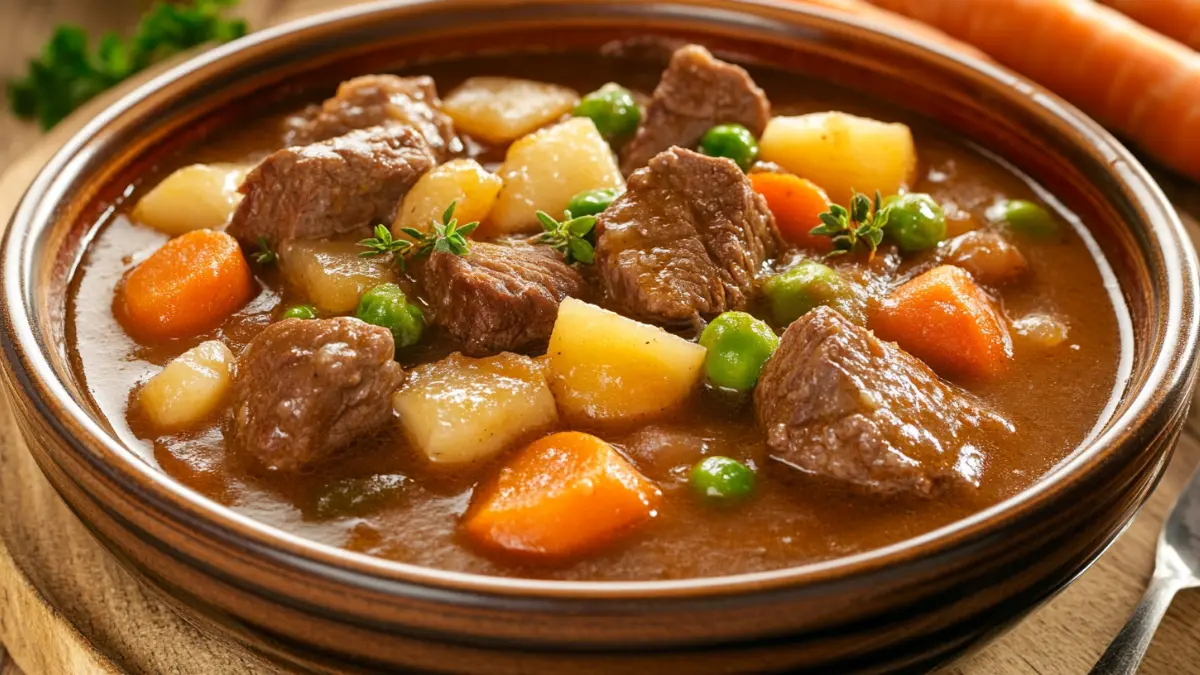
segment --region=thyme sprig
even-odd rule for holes
[[[426,257],[435,252],[445,252],[460,256],[465,255],[469,250],[469,243],[466,237],[480,225],[478,221],[460,225],[453,214],[458,201],[453,201],[443,213],[441,222],[432,219],[430,230],[426,232],[408,226],[400,229],[409,238],[394,238],[389,229],[383,224],[375,225],[374,237],[361,240],[358,245],[368,249],[359,253],[359,257],[372,257],[392,253],[403,268],[404,264],[407,256]]]
[[[876,190],[873,203],[867,195],[854,191],[848,209],[837,204],[831,205],[829,211],[820,214],[821,224],[811,230],[810,235],[830,237],[834,248],[827,255],[832,257],[854,252],[861,244],[865,244],[873,257],[884,236],[884,229],[887,225],[889,211],[881,206],[881,194]]]
[[[265,237],[259,236],[257,240],[258,246],[258,251],[252,254],[253,259],[260,265],[268,265],[276,262],[278,256],[271,248],[269,243]]]
[[[591,264],[594,260],[593,234],[597,218],[593,215],[574,217],[567,209],[561,222],[543,211],[539,211],[535,214],[545,230],[536,237],[536,241],[547,244],[563,255],[566,263],[571,264],[576,262]]]

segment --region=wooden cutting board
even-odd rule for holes
[[[30,458],[14,426],[7,401],[0,399],[0,675],[20,675],[17,664],[29,675],[88,673],[170,673],[178,675],[267,674],[280,669],[222,638],[204,634],[169,609],[153,593],[135,583],[96,542],[52,490]],[[942,671],[949,675],[1076,675],[1087,672],[1134,607],[1152,571],[1155,543],[1162,519],[1200,458],[1200,412],[1191,415],[1164,481],[1124,536],[1076,583],[995,642],[964,661]],[[33,53],[58,21],[69,19],[97,30],[131,24],[146,3],[128,0],[0,0],[0,41],[9,47],[0,54],[0,76],[13,76],[23,64],[12,55]],[[0,228],[37,169],[81,122],[121,93],[113,91],[46,135],[6,114],[0,115],[0,165],[8,171],[0,180]],[[1150,649],[1142,673],[1156,675],[1200,672],[1200,594],[1185,592],[1178,597]],[[257,28],[345,3],[334,0],[243,0],[241,12]],[[1187,212],[1200,214],[1200,190],[1168,182],[1167,188],[1186,217],[1194,240],[1200,240],[1200,227]]]

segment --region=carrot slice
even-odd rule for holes
[[[657,487],[637,471],[606,442],[594,436],[578,432],[563,432],[548,436],[526,447],[505,465],[492,483],[479,491],[463,523],[464,530],[474,540],[485,547],[533,557],[549,559],[569,557],[604,545],[654,516],[662,494]]]
[[[256,292],[253,276],[236,240],[224,232],[202,229],[190,232],[170,240],[127,275],[119,287],[114,302],[114,313],[131,336],[142,341],[153,341],[194,336],[216,327],[228,316],[251,300]]]
[[[823,252],[832,250],[832,240],[827,237],[814,236],[809,232],[820,224],[820,214],[828,210],[830,206],[829,198],[822,189],[810,181],[791,174],[767,172],[749,174],[753,189],[764,197],[776,221],[779,231],[785,240],[799,246]]]
[[[988,377],[1002,373],[1012,356],[1012,344],[1006,325],[989,298],[964,270],[955,266],[943,265],[926,272],[897,288],[871,317],[870,326],[880,338],[896,342],[900,347],[926,362],[931,368],[943,374]]]
[[[1195,95],[1200,86],[1200,54],[1106,6],[1090,0],[871,0],[874,4],[928,24],[977,47],[1001,63],[1050,88],[1103,123],[1117,129],[1170,166],[1192,178],[1200,180],[1200,99]],[[1194,31],[1195,25],[1179,25],[1180,30]]]

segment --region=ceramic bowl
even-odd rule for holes
[[[139,89],[94,119],[49,162],[28,191],[6,234],[3,251],[4,377],[28,445],[46,476],[95,535],[139,578],[160,591],[191,619],[283,661],[317,670],[397,668],[465,672],[681,672],[786,670],[842,673],[924,669],[946,661],[994,635],[1081,574],[1134,516],[1165,467],[1188,405],[1197,335],[1195,255],[1169,203],[1138,162],[1106,132],[1061,100],[996,66],[903,36],[872,30],[819,9],[768,0],[663,0],[645,3],[581,0],[396,0],[333,13],[271,29],[199,56]],[[1133,337],[1129,385],[1098,436],[1032,488],[966,520],[890,547],[819,564],[756,574],[666,582],[574,583],[483,577],[398,564],[322,546],[257,523],[188,491],[123,447],[81,389],[64,348],[64,291],[89,237],[96,210],[157,157],[276,101],[310,92],[313,100],[342,78],[484,46],[494,50],[594,50],[615,37],[657,35],[696,41],[726,55],[851,85],[954,131],[1010,162],[1047,188],[1086,223],[1114,270],[1131,313]]]

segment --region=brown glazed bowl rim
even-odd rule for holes
[[[1100,166],[1128,227],[1146,235],[1153,284],[1164,301],[1157,311],[1166,318],[1146,340],[1154,365],[1140,388],[1124,393],[1125,407],[1092,442],[1029,488],[1000,503],[931,532],[878,549],[826,561],[771,571],[665,581],[551,581],[454,572],[380,559],[308,540],[245,516],[199,495],[145,462],[103,430],[60,381],[46,354],[54,347],[36,327],[34,273],[57,219],[59,201],[69,194],[89,156],[103,149],[114,125],[128,124],[137,110],[196,86],[198,81],[248,60],[268,58],[287,41],[317,41],[339,30],[387,13],[428,13],[482,10],[493,0],[386,0],[314,16],[262,31],[193,58],[135,90],[88,123],[44,166],[21,202],[6,233],[0,259],[3,284],[4,350],[11,379],[75,453],[157,515],[293,569],[303,569],[343,583],[429,597],[506,596],[569,602],[582,599],[620,601],[672,597],[693,598],[736,595],[790,587],[838,583],[911,569],[1035,521],[1060,490],[1089,484],[1099,471],[1129,462],[1144,445],[1147,420],[1158,420],[1191,385],[1197,338],[1197,261],[1189,240],[1171,204],[1143,166],[1103,128],[1053,94],[996,65],[885,27],[857,25],[836,12],[779,0],[665,0],[647,3],[606,0],[505,0],[505,8],[592,14],[588,18],[682,17],[707,25],[727,22],[764,31],[769,27],[793,37],[810,26],[919,51],[939,69],[971,74],[997,96],[1011,99],[1074,140],[1085,156]]]

